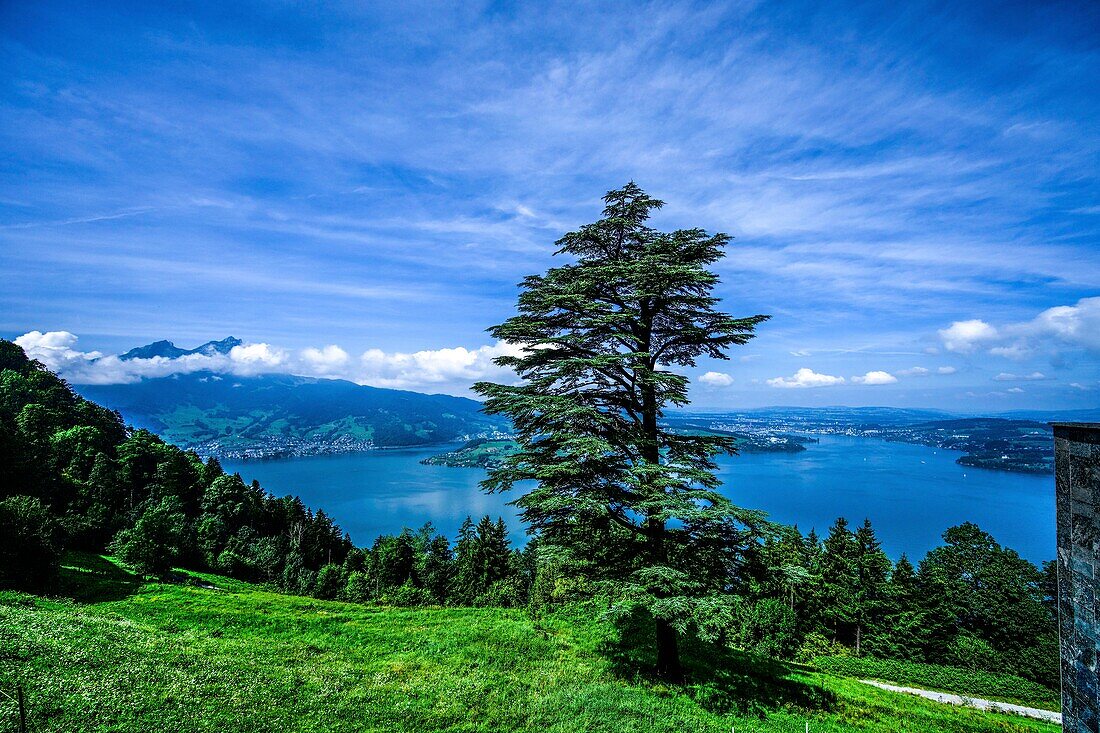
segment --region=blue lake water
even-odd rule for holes
[[[751,454],[719,458],[724,493],[741,506],[766,510],[774,521],[797,525],[805,532],[814,527],[823,537],[837,516],[845,516],[853,526],[869,516],[888,554],[895,558],[905,551],[915,561],[939,543],[945,528],[970,520],[1034,563],[1055,557],[1054,478],[960,467],[954,462],[959,453],[912,445],[860,438],[822,436],[820,442],[797,454]],[[477,486],[486,473],[479,469],[420,465],[419,460],[446,449],[435,447],[277,460],[222,462],[226,470],[239,472],[247,480],[258,479],[267,490],[277,494],[296,493],[312,508],[323,508],[361,545],[370,544],[378,534],[396,532],[406,526],[415,528],[428,521],[452,539],[466,514],[504,516],[517,542],[524,541],[514,510],[506,504],[515,496],[485,495]]]

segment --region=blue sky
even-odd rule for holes
[[[163,337],[187,347],[232,334],[249,344],[214,366],[235,371],[278,370],[352,378],[366,383],[462,394],[472,379],[498,376],[489,360],[506,349],[483,331],[511,314],[519,278],[553,265],[553,240],[597,216],[602,193],[631,179],[668,203],[654,223],[661,228],[698,226],[736,236],[721,271],[724,308],[737,314],[770,313],[774,318],[728,362],[700,363],[693,394],[699,407],[850,404],[928,405],[974,411],[1100,406],[1100,7],[1093,3],[527,4],[57,3],[0,4],[0,331],[76,381],[111,381],[199,368],[198,362],[126,365],[105,356]]]

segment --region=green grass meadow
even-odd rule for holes
[[[700,646],[684,650],[692,681],[681,688],[664,685],[643,676],[647,651],[628,653],[631,626],[613,628],[594,607],[577,608],[535,621],[522,610],[382,608],[288,596],[217,576],[185,574],[175,583],[142,582],[109,560],[91,555],[72,555],[67,559],[60,596],[47,598],[13,592],[0,593],[0,689],[10,693],[20,683],[27,693],[30,731],[403,731],[704,731],[775,732],[830,731],[920,732],[1057,731],[1058,727],[1027,719],[948,706],[876,689],[850,679]],[[15,706],[5,698],[0,704],[0,731],[16,730]]]

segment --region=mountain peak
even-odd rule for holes
[[[218,354],[228,354],[234,347],[242,345],[243,341],[238,338],[230,336],[218,341],[210,341],[202,345],[191,351],[191,353],[199,353],[207,355]]]
[[[171,359],[193,354],[200,354],[209,356],[217,354],[227,354],[235,347],[244,343],[241,339],[230,336],[218,341],[209,341],[194,349],[181,349],[172,342],[167,340],[160,340],[130,350],[119,356],[120,360],[147,359],[158,357]]]
[[[120,360],[143,359],[148,359],[156,357],[173,358],[189,353],[175,346],[173,342],[166,340],[160,340],[155,342],[129,350],[125,353],[120,355]]]

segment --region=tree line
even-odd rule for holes
[[[903,553],[895,563],[885,554],[869,519],[853,530],[844,518],[838,518],[822,541],[813,530],[805,536],[795,528],[783,528],[747,553],[739,594],[739,618],[734,643],[769,656],[811,661],[815,656],[850,655],[940,664],[990,672],[1009,672],[1056,690],[1058,686],[1058,646],[1056,604],[1056,565],[1047,561],[1041,570],[971,522],[952,527],[943,534],[943,544],[930,550],[916,566]]]
[[[296,496],[276,497],[222,469],[218,462],[169,445],[147,430],[127,430],[119,415],[81,398],[64,382],[6,340],[0,345],[0,586],[48,591],[56,580],[63,551],[67,549],[112,553],[139,572],[161,576],[178,567],[207,570],[318,598],[387,604],[526,607],[535,613],[602,595],[621,598],[621,592],[601,582],[591,565],[613,566],[614,544],[598,533],[589,537],[584,563],[533,536],[522,550],[512,547],[504,520],[466,519],[453,543],[431,526],[378,537],[369,547],[357,548],[323,510],[312,511]],[[847,654],[938,663],[991,671],[1010,671],[1049,686],[1057,686],[1053,563],[1040,570],[970,523],[948,529],[944,541],[915,566],[903,555],[895,564],[886,556],[869,520],[853,530],[840,518],[824,538],[777,526],[744,543],[723,592],[733,603],[711,621],[723,641],[773,658]]]

